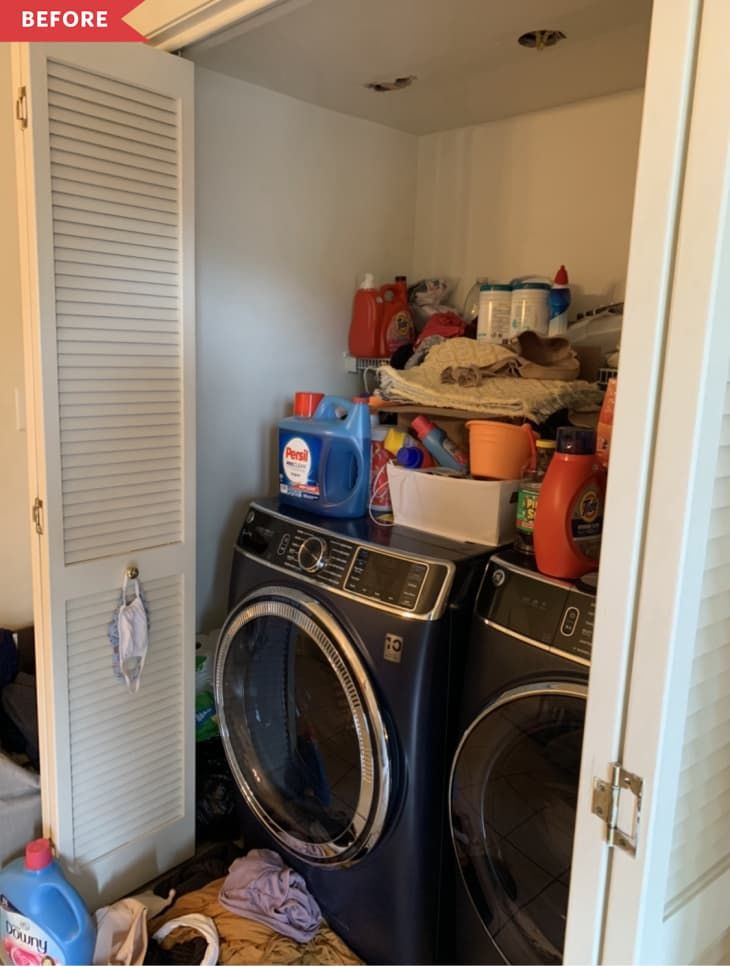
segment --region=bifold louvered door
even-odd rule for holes
[[[137,44],[32,45],[14,49],[14,77],[26,93],[28,124],[17,133],[25,287],[26,371],[32,432],[31,474],[41,506],[34,567],[44,825],[76,882],[93,905],[125,893],[191,853],[194,846],[194,610],[195,472],[193,232],[193,67],[186,61]],[[113,675],[108,629],[127,568],[137,567],[150,614],[149,652],[139,691],[132,695]]]
[[[571,887],[568,931],[577,935],[593,854],[590,837],[606,839],[607,821],[591,813],[594,778],[609,779],[609,762],[616,761],[643,781],[639,822],[635,822],[636,799],[628,788],[620,788],[618,827],[638,835],[635,856],[623,848],[602,846],[601,938],[588,957],[574,944],[567,951],[569,962],[584,962],[592,956],[604,963],[729,963],[730,954],[730,484],[730,100],[730,68],[726,40],[730,32],[730,5],[724,0],[674,0],[654,5],[657,46],[650,50],[649,68],[675,45],[675,68],[667,72],[662,90],[648,86],[644,125],[666,118],[677,69],[690,70],[686,92],[687,136],[677,195],[676,229],[666,273],[666,324],[657,371],[654,359],[636,351],[651,317],[633,313],[631,286],[627,295],[604,536],[606,555],[602,554]],[[625,553],[623,571],[618,567],[628,522],[619,511],[632,503],[630,456],[649,470],[641,552]],[[645,416],[638,387],[658,376],[652,434],[644,449],[628,453],[622,441]],[[636,596],[627,606],[615,597],[628,569],[635,569]],[[604,631],[614,612],[623,612],[628,636],[607,637]],[[639,186],[635,231],[650,225]],[[633,253],[629,270],[648,267],[645,251]],[[615,684],[624,661],[629,674],[616,695]],[[655,156],[651,173],[656,179],[664,160]],[[615,703],[618,715],[603,714]]]

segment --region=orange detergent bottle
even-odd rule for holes
[[[599,555],[605,493],[605,474],[596,462],[596,434],[591,430],[569,427],[558,429],[556,451],[542,483],[534,528],[534,552],[537,566],[541,573],[557,578],[574,579],[597,569]]]

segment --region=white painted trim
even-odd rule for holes
[[[294,0],[147,0],[124,19],[146,37],[154,46],[167,51],[179,50],[243,21],[254,20],[272,8],[288,6]]]
[[[654,6],[634,207],[621,352],[621,360],[597,602],[590,689],[587,708],[564,957],[566,963],[595,963],[599,962],[606,886],[610,857],[602,825],[591,812],[593,776],[608,778],[608,764],[620,758],[627,675],[630,661],[650,473],[674,253],[689,102],[693,76],[693,48],[700,0],[670,0]],[[627,768],[637,771],[629,760]]]
[[[686,962],[683,954],[670,948],[665,929],[686,945],[697,929],[691,918],[702,908],[702,896],[712,897],[718,887],[711,883],[665,921],[666,887],[671,850],[694,641],[699,610],[714,479],[730,357],[730,150],[728,135],[730,128],[730,70],[725,41],[730,31],[730,7],[725,0],[704,0],[669,325],[648,519],[624,747],[625,765],[645,779],[640,844],[635,860],[619,852],[614,859],[608,898],[603,958],[610,963]],[[693,956],[709,945],[730,925],[730,910],[726,907]]]

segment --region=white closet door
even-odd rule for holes
[[[630,328],[622,345],[617,414],[609,486],[607,556],[603,555],[574,852],[566,961],[584,963],[727,963],[730,952],[730,783],[727,776],[730,750],[730,388],[730,101],[730,67],[725,40],[730,30],[730,5],[724,0],[674,0],[655,6],[648,79],[656,78],[655,67],[674,49],[676,72],[667,74],[660,104],[656,85],[647,83],[644,129],[668,124],[681,102],[675,86],[688,78],[688,133],[674,244],[670,252],[664,333],[651,314],[637,317],[634,290],[641,293],[653,227],[645,207],[653,189],[642,184],[642,170],[660,188],[669,151],[653,156],[651,170],[640,166],[625,322]],[[606,780],[611,759],[644,780],[636,855],[605,845],[606,824],[590,813],[593,776]],[[627,460],[636,427],[652,431],[633,452],[634,463],[648,466],[645,509],[635,523],[609,512],[636,499],[636,476]],[[659,354],[636,354],[641,328],[662,335]],[[619,827],[631,828],[635,800],[625,789],[620,796]],[[638,392],[644,366],[646,384],[659,377],[648,417]],[[643,528],[644,540],[625,545],[623,574],[621,541],[632,526]],[[632,588],[624,605],[614,603],[623,586]],[[611,618],[612,603],[625,628]],[[642,161],[651,157],[642,140]],[[637,252],[634,243],[641,238],[646,244]]]
[[[193,67],[183,60],[136,44],[32,45],[14,48],[14,78],[27,94],[27,126],[18,123],[17,140],[24,276],[26,368],[31,428],[31,479],[41,503],[42,532],[34,541],[34,603],[38,660],[43,822],[78,886],[92,905],[123,894],[190,854],[194,847],[194,597],[195,486],[193,187]],[[138,694],[131,694],[113,676],[108,629],[127,567],[137,566],[150,613],[149,653]]]

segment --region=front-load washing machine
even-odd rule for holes
[[[247,847],[266,846],[278,850],[289,864],[303,873],[328,922],[367,963],[428,963],[437,960],[444,854],[448,853],[447,784],[452,748],[446,747],[454,669],[465,649],[474,596],[489,552],[479,546],[459,544],[403,528],[380,528],[366,519],[351,521],[318,518],[270,501],[256,501],[249,509],[235,548],[229,614],[219,637],[214,676],[219,723],[228,760],[242,795],[243,831]]]
[[[454,960],[461,963],[559,964],[562,958],[595,606],[595,582],[573,584],[544,577],[514,552],[501,552],[489,561],[478,596],[470,636],[462,701],[462,735],[452,765],[450,785],[450,830],[458,869],[455,892]]]

